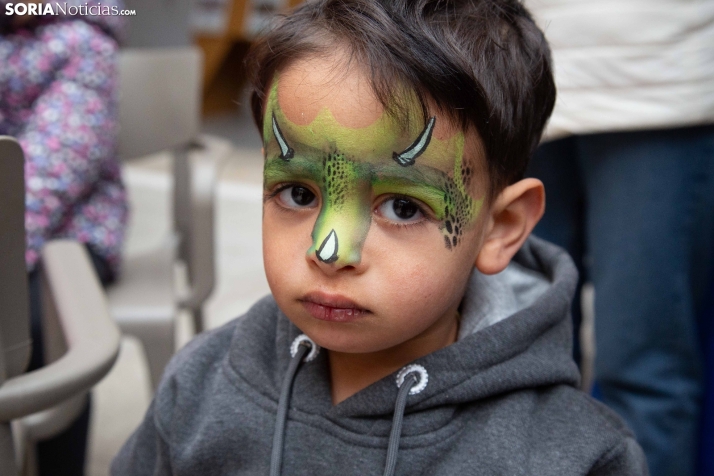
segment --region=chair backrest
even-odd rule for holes
[[[195,47],[183,48],[125,49],[120,53],[119,66],[120,91],[119,98],[119,118],[120,126],[118,146],[120,158],[127,160],[186,145],[197,137],[200,129],[202,55],[199,49]]]
[[[0,310],[0,383],[24,372],[27,365],[31,349],[31,343],[29,335],[28,293],[27,274],[25,259],[26,240],[25,233],[25,222],[24,157],[22,149],[15,139],[7,136],[0,136],[0,301],[1,305]]]
[[[202,82],[202,54],[197,47],[182,48],[136,49],[123,50],[120,56],[120,120],[119,151],[123,159],[130,159],[166,150],[173,152],[173,229],[178,239],[177,257],[186,264],[189,289],[187,295],[179,297],[180,305],[199,313],[201,306],[212,291],[215,283],[214,246],[214,199],[217,166],[216,158],[206,157],[211,145],[199,140]]]

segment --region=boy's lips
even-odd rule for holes
[[[307,311],[315,318],[321,320],[337,322],[346,322],[354,320],[364,316],[371,311],[361,307],[353,301],[341,295],[329,294],[321,292],[311,292],[302,297],[300,301]]]

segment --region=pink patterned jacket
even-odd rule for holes
[[[27,27],[6,27],[0,34],[0,134],[18,138],[25,152],[27,257],[28,271],[35,268],[42,245],[51,238],[70,237],[85,243],[97,254],[107,260],[113,272],[117,272],[127,216],[126,194],[122,183],[116,153],[117,115],[117,40],[122,22],[121,16],[51,16],[39,17]],[[123,8],[120,0],[85,1],[62,0],[62,4],[116,6]],[[0,0],[0,7],[4,12],[6,0]]]

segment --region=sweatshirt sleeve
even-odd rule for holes
[[[628,436],[616,446],[605,453],[593,466],[588,476],[648,476],[649,473],[645,456],[641,448],[634,438]]]
[[[155,411],[155,399],[150,406],[142,423],[139,427],[124,445],[113,461],[111,467],[111,476],[168,476],[172,474],[170,463],[169,447],[157,421]]]

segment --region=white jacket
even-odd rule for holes
[[[526,4],[545,33],[552,48],[558,96],[555,110],[545,134],[550,139],[570,134],[606,131],[661,128],[714,123],[714,0],[526,0]]]

